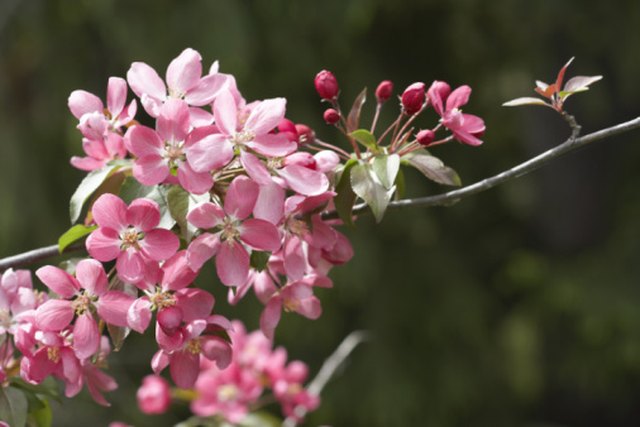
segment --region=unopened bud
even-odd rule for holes
[[[290,141],[298,141],[299,136],[294,123],[291,120],[284,118],[279,123],[277,127],[279,133],[283,135]]]
[[[416,139],[420,145],[427,146],[429,145],[434,141],[435,137],[435,133],[431,130],[422,130],[416,134]]]
[[[296,130],[299,136],[298,142],[302,145],[308,143],[312,143],[315,139],[315,132],[308,126],[304,124],[295,124]]]
[[[331,108],[328,109],[324,111],[323,117],[326,123],[330,125],[334,125],[338,122],[340,118],[340,114],[335,109]]]
[[[420,111],[424,103],[426,98],[425,91],[425,84],[421,82],[416,82],[407,87],[403,93],[401,99],[402,105],[405,113],[410,116]]]
[[[316,75],[314,82],[316,90],[319,95],[322,99],[328,100],[332,100],[336,98],[338,94],[339,88],[337,80],[331,71],[323,70]]]
[[[379,104],[381,104],[389,100],[393,92],[393,83],[389,80],[383,80],[378,86],[375,92],[376,97]]]

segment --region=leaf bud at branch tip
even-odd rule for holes
[[[394,89],[393,83],[389,80],[383,80],[378,86],[375,92],[376,98],[378,103],[381,104],[389,100],[393,92],[393,87]]]
[[[316,90],[320,97],[325,100],[332,100],[336,98],[338,94],[339,88],[337,80],[332,72],[325,70],[321,70],[316,76],[314,82]]]

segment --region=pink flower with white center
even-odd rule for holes
[[[99,404],[106,407],[111,405],[104,397],[102,393],[116,390],[118,386],[115,380],[100,369],[102,367],[106,367],[106,360],[111,350],[109,340],[106,336],[102,336],[100,342],[100,348],[95,359],[85,359],[80,361],[81,369],[81,374],[78,381],[67,386],[66,394],[70,397],[75,395],[81,391],[82,387],[86,384],[89,392],[94,401]]]
[[[60,299],[51,299],[43,304],[36,310],[35,317],[36,324],[39,329],[49,332],[56,332],[64,330],[72,321],[76,317],[73,328],[73,349],[79,359],[86,359],[98,351],[100,343],[100,335],[94,312],[106,322],[113,325],[123,327],[127,325],[126,314],[134,298],[120,291],[108,291],[108,280],[102,264],[92,259],[85,259],[77,263],[75,277],[59,268],[51,266],[45,266],[36,271],[36,275],[50,289],[60,296]]]
[[[159,117],[162,104],[171,98],[182,99],[188,104],[195,107],[200,107],[210,104],[221,90],[227,86],[228,76],[216,72],[202,77],[202,59],[199,53],[191,48],[187,48],[169,64],[166,73],[167,86],[152,67],[142,62],[134,62],[127,73],[127,79],[134,93],[141,98],[141,102],[146,111],[153,117]],[[193,115],[201,115],[202,110],[198,109]]]
[[[116,159],[122,159],[126,157],[127,153],[123,137],[116,133],[108,133],[104,138],[96,139],[83,138],[82,146],[86,156],[84,157],[73,156],[70,161],[71,165],[81,170],[87,171],[91,171],[102,168],[110,161]]]
[[[206,366],[195,384],[195,388],[198,397],[191,402],[191,409],[194,414],[201,416],[208,416],[219,415],[229,422],[234,424],[239,423],[243,420],[249,411],[249,406],[257,401],[263,390],[258,374],[242,368],[239,364],[233,363],[224,370],[220,370],[213,366]]]
[[[157,262],[165,260],[175,254],[179,247],[179,238],[169,230],[157,227],[160,221],[160,211],[157,203],[149,199],[136,199],[128,206],[118,197],[112,194],[107,193],[100,196],[93,205],[91,211],[94,219],[99,228],[92,232],[86,242],[86,249],[92,257],[102,262],[110,261],[117,258],[116,267],[119,279],[129,283],[137,283],[145,277],[145,261],[151,260]]]
[[[304,281],[297,281],[288,284],[277,291],[270,299],[261,315],[260,322],[260,328],[267,338],[273,339],[275,329],[280,320],[282,310],[295,312],[310,319],[314,320],[320,317],[322,311],[319,299],[313,295],[313,287]]]
[[[130,128],[125,137],[128,149],[137,157],[134,164],[133,175],[138,181],[145,185],[154,185],[166,182],[167,178],[177,175],[179,183],[188,191],[197,194],[206,193],[213,185],[213,180],[211,174],[207,172],[194,172],[186,159],[185,151],[190,143],[187,137],[190,127],[190,119],[188,106],[184,101],[176,99],[169,99],[162,105],[156,124],[156,130],[141,125]]]
[[[171,402],[171,396],[169,384],[164,378],[156,375],[149,375],[144,378],[142,383],[136,394],[138,406],[141,411],[146,414],[164,414],[168,409]]]
[[[9,269],[2,274],[0,281],[0,335],[7,333],[16,334],[16,329],[21,322],[28,321],[34,310],[39,302],[39,298],[32,288],[31,273],[27,270],[17,270]]]
[[[232,357],[232,349],[230,344],[215,334],[222,330],[227,329],[230,325],[229,321],[219,316],[212,316],[205,320],[201,319],[192,321],[182,328],[181,334],[184,338],[182,346],[171,353],[161,349],[154,356],[152,360],[152,368],[157,375],[169,364],[171,377],[177,386],[181,388],[192,388],[197,379],[200,371],[200,360],[201,356],[216,363],[219,369],[224,369],[230,364]]]
[[[485,125],[483,120],[479,117],[474,115],[462,113],[460,107],[468,103],[469,97],[471,93],[471,88],[466,85],[460,86],[452,92],[448,84],[440,81],[434,81],[428,91],[427,95],[436,112],[441,116],[441,123],[452,132],[455,138],[464,143],[473,146],[481,145],[483,141],[478,138],[485,132]]]
[[[254,208],[258,196],[259,188],[257,184],[245,176],[238,176],[231,182],[224,201],[224,209],[210,202],[201,203],[188,213],[187,220],[193,225],[204,230],[213,230],[204,233],[192,241],[188,249],[189,263],[193,268],[198,269],[210,258],[216,255],[216,265],[217,273],[222,283],[228,286],[240,286],[247,280],[250,266],[250,256],[244,244],[258,250],[273,252],[279,249],[281,242],[278,230],[272,223],[264,220],[252,218],[248,219]]]
[[[208,172],[222,168],[232,161],[235,155],[234,148],[240,148],[244,154],[247,148],[269,158],[285,156],[295,151],[297,147],[296,143],[287,139],[283,134],[270,133],[284,117],[286,100],[282,98],[269,99],[252,104],[248,115],[245,119],[232,92],[224,89],[219,95],[213,105],[213,111],[216,125],[220,133],[209,135],[191,146],[186,151],[187,159],[196,172]],[[241,161],[244,167],[245,159],[241,156]]]
[[[72,92],[68,100],[68,105],[70,110],[75,117],[81,121],[79,128],[86,137],[97,140],[104,136],[109,132],[117,132],[121,127],[126,125],[133,120],[137,109],[137,105],[134,99],[128,106],[125,106],[127,94],[127,84],[124,79],[116,77],[110,77],[108,82],[107,93],[107,106],[106,110],[100,98],[95,95],[83,90],[77,90]]]

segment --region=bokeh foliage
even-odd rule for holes
[[[295,357],[309,362],[314,372],[345,335],[355,328],[369,329],[376,338],[356,351],[344,371],[326,388],[321,409],[308,418],[308,425],[327,423],[338,426],[625,426],[637,424],[640,387],[640,193],[638,134],[629,134],[574,153],[536,173],[448,208],[392,210],[379,227],[366,217],[349,234],[357,251],[353,262],[334,271],[335,289],[320,292],[326,314],[317,322],[286,315],[276,339]],[[142,60],[162,70],[187,45],[200,51],[207,62],[220,59],[222,71],[235,74],[247,98],[286,96],[291,119],[312,125],[324,140],[338,135],[323,123],[311,80],[317,71],[327,67],[337,74],[345,100],[389,77],[399,89],[416,80],[446,79],[453,85],[468,83],[475,89],[468,109],[487,120],[486,144],[478,149],[456,145],[437,149],[436,154],[458,170],[466,184],[495,173],[560,142],[569,132],[551,110],[500,108],[504,100],[531,94],[534,79],[550,80],[571,55],[577,57],[568,74],[605,74],[588,94],[576,96],[566,104],[588,132],[636,116],[640,97],[640,1],[544,0],[449,1],[423,0],[226,1],[4,0],[0,2],[0,138],[3,162],[0,171],[0,256],[52,243],[68,228],[68,199],[84,174],[69,167],[67,158],[80,152],[80,136],[65,103],[69,93],[78,87],[103,95],[109,75],[124,76],[131,61]],[[113,370],[121,386],[111,409],[101,409],[84,397],[55,406],[57,426],[105,425],[114,418],[137,425],[171,425],[182,413],[153,418],[141,417],[133,401],[137,379],[147,372],[153,341],[136,336],[126,343],[126,352],[113,356]],[[260,307],[251,297],[232,310],[226,305],[224,288],[216,284],[219,311],[246,319],[249,328],[256,328]],[[410,195],[432,194],[443,189],[408,174]]]

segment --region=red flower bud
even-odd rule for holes
[[[298,139],[299,144],[303,145],[304,144],[313,142],[315,139],[315,132],[308,126],[304,124],[295,124],[296,130],[299,136],[299,141]]]
[[[383,80],[378,86],[375,92],[376,97],[379,104],[381,104],[389,100],[393,92],[393,83],[388,80]]]
[[[278,123],[278,130],[281,132],[289,132],[296,133],[296,130],[295,125],[291,120],[284,118]]]
[[[435,138],[435,133],[431,130],[421,130],[421,131],[417,133],[416,138],[419,144],[426,146],[430,145],[434,140]]]
[[[406,88],[402,95],[401,100],[404,111],[407,115],[411,115],[415,114],[420,111],[424,103],[426,98],[425,91],[425,84],[421,82],[417,82],[412,84]]]
[[[323,117],[325,121],[328,125],[332,125],[337,123],[338,122],[340,118],[340,114],[335,109],[331,108],[328,109],[324,111]]]
[[[332,72],[325,70],[321,70],[316,76],[314,82],[316,90],[319,95],[322,99],[329,100],[335,99],[337,97],[339,89],[338,83],[335,77]]]

